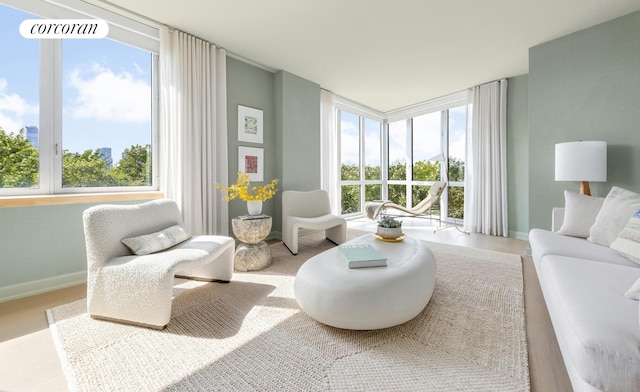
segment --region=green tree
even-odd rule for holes
[[[460,219],[464,219],[464,188],[460,187],[450,186],[448,190],[448,206],[449,216]],[[465,171],[464,162],[456,158],[449,158],[449,176],[450,182],[464,182]]]
[[[381,168],[378,164],[378,166],[365,166],[365,180],[380,180],[381,178]]]
[[[388,177],[389,180],[406,180],[406,164],[403,159],[403,161],[396,161],[389,164]]]
[[[341,180],[346,181],[356,181],[360,180],[360,170],[358,165],[356,164],[342,164],[341,169]]]
[[[110,169],[110,175],[117,179],[118,185],[125,186],[132,186],[151,185],[151,146],[147,144],[146,146],[134,145],[129,148],[124,150],[122,157],[116,166]]]
[[[413,179],[416,181],[440,181],[441,177],[440,168],[440,163],[423,160],[414,163],[413,170]]]
[[[360,185],[345,185],[341,187],[341,208],[343,214],[347,214],[361,211],[360,204]]]
[[[102,153],[97,149],[93,150],[86,150],[82,153],[73,153],[65,150],[63,154],[63,164],[62,187],[89,187],[112,186],[117,185],[116,179],[107,171],[107,163],[104,159]]]
[[[456,158],[449,158],[449,178],[450,182],[460,182],[464,181],[464,177],[465,171],[464,162]]]
[[[396,204],[406,206],[406,185],[400,184],[392,184],[388,186],[388,199]]]
[[[392,184],[388,186],[388,199],[399,205],[406,205],[406,186],[398,184]],[[406,180],[406,162],[403,160],[399,160],[390,163],[388,170],[388,180]]]
[[[122,157],[116,167],[110,168],[99,150],[86,150],[82,153],[63,152],[63,166],[62,183],[63,187],[89,187],[150,185],[152,176],[151,167],[151,145],[134,145],[124,150]],[[39,180],[39,150],[32,146],[31,142],[26,138],[24,128],[17,134],[9,133],[0,127],[0,188],[25,188],[38,186]]]
[[[39,152],[37,148],[33,147],[30,141],[26,138],[24,128],[17,134],[7,133],[4,129],[0,128],[0,188],[27,188],[37,186],[39,182]]]

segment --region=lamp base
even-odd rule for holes
[[[585,181],[582,181],[580,187],[580,194],[591,196],[591,194],[589,182]]]

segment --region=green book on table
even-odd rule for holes
[[[387,257],[370,245],[366,244],[363,245],[342,245],[338,246],[338,251],[348,263],[349,268],[359,268],[368,267],[387,266]]]

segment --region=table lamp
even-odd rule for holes
[[[589,181],[602,182],[607,182],[607,143],[603,141],[579,141],[575,142],[560,143],[555,145],[555,181],[577,181],[581,182],[580,193],[586,195],[591,195]]]

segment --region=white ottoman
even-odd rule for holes
[[[358,237],[344,244],[370,244],[386,256],[388,265],[384,267],[349,269],[346,262],[338,252],[337,248],[333,248],[311,258],[302,265],[297,273],[294,284],[294,291],[296,300],[301,309],[311,317],[322,323],[339,328],[355,330],[366,330],[386,328],[406,322],[418,315],[428,303],[434,290],[436,267],[434,256],[423,241],[417,241],[409,237],[401,242],[384,242],[376,240],[372,234]]]

